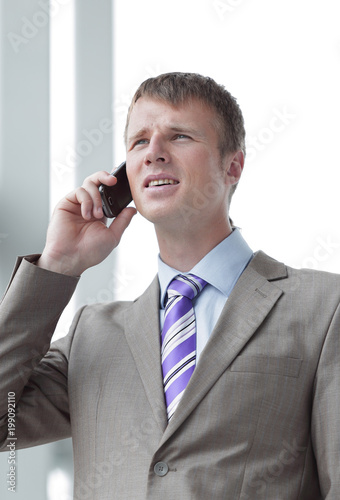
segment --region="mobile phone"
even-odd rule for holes
[[[120,212],[132,201],[132,197],[126,171],[126,163],[125,161],[119,165],[111,174],[117,178],[117,182],[114,186],[110,187],[103,184],[99,185],[99,191],[101,195],[103,212],[107,218],[112,218],[117,217]]]

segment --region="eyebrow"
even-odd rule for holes
[[[197,129],[196,128],[185,125],[177,124],[179,125],[175,124],[170,127],[170,129],[174,132],[179,132],[186,133],[191,135],[200,136],[200,138],[203,134]]]
[[[192,127],[185,125],[177,124],[175,123],[168,127],[169,126],[165,127],[167,128],[173,132],[194,135],[197,137],[202,137],[205,135],[201,133],[200,132],[200,131]],[[144,127],[131,136],[127,138],[128,140],[127,139],[128,144],[130,144],[136,140],[140,138],[149,132],[148,128]]]
[[[148,130],[147,128],[143,128],[139,130],[134,134],[132,136],[128,136],[127,139],[127,143],[129,144],[139,138],[146,134]]]

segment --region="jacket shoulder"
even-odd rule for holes
[[[289,266],[272,258],[260,250],[255,255],[250,265],[255,271],[264,277],[269,281],[273,282],[286,293],[293,293],[304,300],[311,296],[315,299],[324,301],[326,297],[330,298],[338,304],[340,301],[340,275],[335,273],[305,268],[299,269]]]

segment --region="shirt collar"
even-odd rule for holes
[[[215,247],[200,261],[189,272],[202,278],[217,289],[227,297],[230,293],[239,277],[253,256],[253,253],[241,234],[240,230],[236,227],[231,234]],[[161,260],[160,256],[158,256],[158,276],[161,290],[160,303],[161,308],[163,308],[167,287],[174,277],[179,274],[187,274],[170,267]]]

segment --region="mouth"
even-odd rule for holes
[[[148,183],[147,187],[159,186],[164,185],[171,185],[178,184],[179,182],[175,180],[171,179],[159,179],[157,180],[153,180]]]
[[[179,184],[179,182],[176,178],[172,177],[162,174],[158,175],[151,175],[146,178],[144,184],[145,187],[148,188],[163,186],[171,185],[175,185]]]

